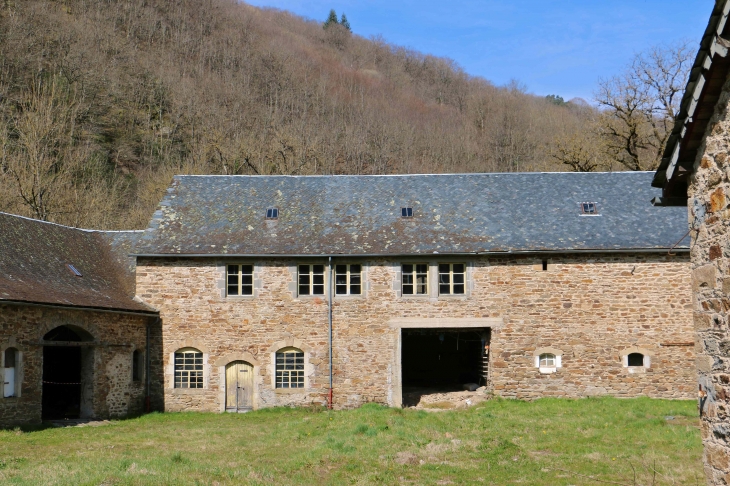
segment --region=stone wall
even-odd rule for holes
[[[9,346],[19,350],[20,358],[16,367],[19,383],[17,397],[0,398],[0,426],[41,422],[41,412],[43,360],[42,337],[53,328],[64,325],[76,326],[86,331],[94,337],[94,341],[84,346],[84,359],[91,359],[93,363],[89,375],[82,377],[84,389],[91,394],[89,414],[94,418],[121,417],[144,412],[145,380],[132,381],[132,352],[137,349],[144,353],[146,341],[146,324],[154,325],[155,319],[135,316],[103,312],[58,309],[54,308],[0,304],[0,356]],[[0,379],[5,371],[0,362]],[[153,380],[160,381],[159,373]]]
[[[491,323],[491,385],[496,395],[528,399],[546,396],[578,397],[600,395],[694,398],[696,383],[688,254],[669,256],[665,254],[599,255],[552,257],[544,272],[542,260],[534,257],[450,259],[421,259],[432,264],[447,261],[468,263],[466,297],[400,296],[400,261],[388,260],[351,261],[364,264],[364,296],[335,297],[333,319],[334,405],[341,409],[372,401],[400,406],[400,328],[404,323],[425,322],[428,326]],[[225,297],[223,265],[241,260],[139,258],[137,268],[137,294],[149,304],[160,310],[162,321],[165,410],[199,410],[220,411],[224,409],[225,365],[237,358],[254,365],[255,381],[254,406],[326,404],[328,388],[327,302],[325,297],[296,297],[296,261],[255,261],[255,297]],[[275,390],[273,382],[273,354],[287,345],[304,350],[307,360],[307,388],[295,391]],[[204,353],[205,388],[192,390],[173,388],[173,352],[184,347],[195,347]],[[534,365],[534,353],[541,348],[554,348],[562,353],[562,367],[555,373],[542,375]],[[649,368],[624,367],[622,356],[638,348],[651,357]]]
[[[730,209],[727,204],[730,192],[730,122],[727,111],[730,104],[730,82],[727,82],[716,106],[714,118],[710,121],[703,145],[699,148],[695,171],[689,189],[689,214],[692,239],[692,283],[694,295],[694,320],[698,344],[697,368],[699,376],[701,410],[706,472],[709,484],[717,485],[730,484],[730,238]]]

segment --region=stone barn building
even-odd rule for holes
[[[656,205],[688,207],[691,242],[691,257],[694,323],[697,345],[697,362],[705,469],[709,485],[730,485],[730,205],[730,99],[730,0],[717,0],[699,48],[682,101],[680,111],[666,148],[662,162],[654,177],[653,186],[663,188],[663,195],[655,200]]]
[[[39,422],[43,419],[96,418],[120,417],[143,412],[149,383],[146,372],[148,334],[158,321],[158,313],[146,304],[134,299],[134,260],[127,256],[138,232],[106,232],[81,230],[0,213],[0,392],[0,426]]]
[[[693,398],[696,390],[686,213],[683,208],[652,206],[651,172],[631,173],[549,173],[370,176],[177,176],[145,232],[97,232],[80,230],[4,215],[0,237],[0,351],[9,355],[0,369],[13,380],[0,421],[37,420],[47,415],[42,402],[56,382],[45,362],[54,363],[53,370],[73,360],[75,375],[64,378],[92,394],[72,410],[77,416],[113,416],[140,411],[147,395],[152,407],[172,411],[242,411],[271,406],[319,404],[342,408],[373,402],[403,407],[404,398],[435,390],[454,390],[473,382],[500,396],[523,399],[609,395],[625,397]],[[81,350],[57,359],[49,349]],[[78,389],[66,388],[77,402]]]
[[[696,395],[694,360],[686,215],[684,209],[652,207],[650,200],[659,193],[650,187],[652,173],[549,173],[381,176],[177,176],[136,248],[138,297],[161,313],[165,409],[220,411],[284,405],[326,404],[332,384],[332,406],[351,407],[373,401],[401,407],[405,390],[461,388],[466,382],[486,385],[498,396],[528,399],[550,396],[579,397],[598,395],[692,398]]]

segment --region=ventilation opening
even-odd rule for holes
[[[632,353],[628,355],[628,366],[644,366],[644,355],[640,353]]]
[[[457,391],[487,385],[488,376],[490,332],[489,328],[477,329],[470,328],[458,329],[402,329],[402,357],[401,362],[403,398],[403,406],[413,406],[418,404],[424,395]]]
[[[548,260],[542,260],[542,271],[547,271],[548,269]]]
[[[82,277],[82,273],[73,265],[71,264],[67,264],[67,268],[76,276],[78,277]]]

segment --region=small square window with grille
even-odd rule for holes
[[[313,295],[325,295],[325,265],[298,265],[298,292],[300,296]]]
[[[278,208],[267,208],[266,211],[266,219],[273,220],[278,219],[279,215],[279,211]]]
[[[596,215],[598,214],[597,205],[595,202],[582,202],[581,205],[582,214],[587,215]]]
[[[335,266],[335,291],[336,295],[360,295],[362,292],[362,267],[358,264],[339,264]]]
[[[402,207],[401,210],[401,216],[404,218],[412,218],[413,216],[413,208],[411,207]]]
[[[253,282],[254,266],[249,264],[229,264],[227,267],[227,296],[248,296],[253,295]]]
[[[428,264],[402,264],[402,295],[428,295]]]
[[[203,355],[200,351],[193,349],[185,349],[175,352],[174,388],[203,388]]]
[[[457,263],[452,264],[439,264],[439,295],[460,295],[465,294],[465,264]]]
[[[279,351],[276,354],[276,379],[275,388],[304,388],[304,354],[301,350],[294,348]]]

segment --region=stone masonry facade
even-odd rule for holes
[[[730,105],[730,81],[726,81],[713,118],[708,125],[703,144],[700,148],[688,194],[689,215],[692,238],[691,250],[694,321],[697,337],[697,367],[699,378],[701,411],[706,473],[709,484],[719,485],[730,484],[730,208],[727,203],[730,192],[730,118],[728,112]]]
[[[334,408],[351,408],[370,401],[401,406],[400,340],[402,327],[451,327],[483,325],[491,329],[490,387],[497,396],[524,399],[605,395],[688,399],[697,396],[689,256],[685,253],[552,255],[545,266],[541,257],[525,256],[506,257],[338,259],[334,262],[363,264],[363,295],[333,298],[333,336]],[[238,359],[253,366],[254,380],[253,407],[326,404],[329,384],[328,349],[328,305],[326,296],[296,296],[296,265],[303,263],[328,263],[324,260],[183,258],[137,257],[137,295],[160,312],[162,342],[161,365],[164,375],[164,410],[224,411],[225,407],[225,366]],[[467,290],[465,296],[401,296],[401,263],[429,263],[432,269],[439,263],[467,263]],[[274,356],[277,350],[294,346],[305,354],[305,388],[280,390],[274,386]],[[199,389],[174,388],[174,352],[193,347],[204,354],[204,386]],[[228,298],[225,293],[225,265],[235,263],[254,264],[254,296]],[[563,365],[554,373],[542,375],[535,365],[535,354],[547,349],[561,356]],[[648,367],[626,367],[626,356],[634,351],[646,354]]]
[[[0,398],[0,422],[3,426],[36,423],[41,422],[43,378],[43,336],[51,330],[59,326],[70,326],[85,331],[95,339],[82,345],[91,351],[92,366],[88,377],[82,376],[83,393],[91,393],[89,418],[115,418],[138,414],[144,412],[145,382],[144,370],[137,381],[132,380],[132,358],[135,350],[141,352],[143,361],[146,348],[146,326],[155,322],[155,318],[85,310],[67,310],[38,306],[0,304],[0,336],[5,336],[0,342],[0,358],[7,348],[14,348],[19,352],[15,363],[17,391],[14,397]],[[153,402],[161,407],[161,399],[158,387],[153,387]],[[157,357],[151,356],[154,370],[161,360]],[[0,379],[5,367],[0,366]],[[155,339],[159,344],[159,332]],[[153,378],[153,384],[159,378]]]

